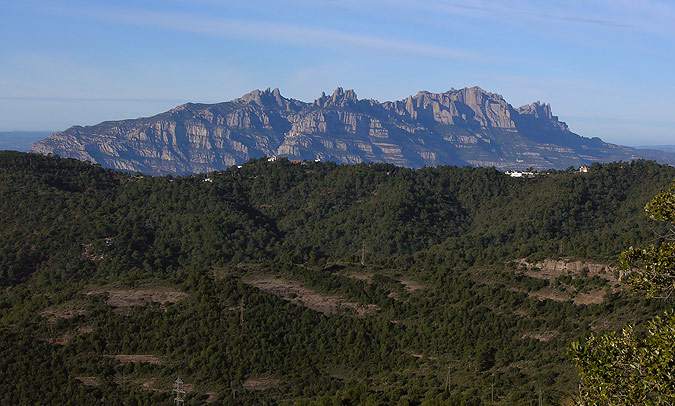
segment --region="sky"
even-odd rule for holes
[[[675,1],[637,0],[494,1],[490,0],[280,0],[274,1],[180,0],[86,1],[64,0],[0,0],[0,131],[61,131],[73,125],[92,125],[102,121],[150,116],[187,102],[213,103],[232,100],[254,89],[279,88],[283,96],[309,102],[339,87],[354,89],[360,99],[399,100],[423,90],[434,92],[476,86],[501,95],[515,107],[537,101],[550,103],[554,114],[577,134],[623,145],[675,144]]]

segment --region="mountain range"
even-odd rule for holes
[[[645,146],[638,146],[635,148],[642,149],[648,149],[664,151],[669,152],[675,152],[675,145],[647,145]]]
[[[421,92],[398,101],[359,100],[353,90],[336,89],[332,95],[323,94],[312,103],[282,97],[278,89],[255,90],[235,100],[214,104],[187,103],[152,117],[106,122],[91,126],[74,126],[62,132],[57,132],[32,145],[30,151],[94,162],[106,167],[149,174],[187,174],[220,170],[261,156],[280,156],[301,160],[324,160],[347,164],[365,162],[385,162],[412,168],[443,165],[493,166],[500,169],[559,169],[593,163],[646,158],[669,164],[675,163],[675,154],[662,151],[642,150],[606,143],[598,138],[585,138],[570,131],[567,125],[552,114],[550,105],[539,102],[515,108],[500,95],[473,87],[439,93]]]

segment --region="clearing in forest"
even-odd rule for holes
[[[619,273],[618,269],[609,265],[584,261],[574,261],[567,259],[548,259],[533,263],[523,259],[515,261],[519,269],[515,273],[521,271],[526,277],[548,281],[548,286],[532,290],[521,287],[511,287],[510,290],[525,293],[529,296],[542,300],[571,301],[576,305],[603,304],[607,287],[615,292],[623,288],[617,277]]]
[[[582,261],[560,260],[548,259],[535,263],[528,262],[524,259],[515,262],[523,266],[528,270],[524,273],[528,276],[539,279],[555,280],[558,276],[572,274],[577,274],[586,271],[586,277],[590,277],[597,276],[614,284],[619,283],[615,275],[619,270],[609,265]]]
[[[92,376],[77,376],[73,378],[81,382],[86,386],[92,387],[96,387],[100,385],[100,380],[98,377]]]
[[[574,297],[573,302],[578,305],[599,304],[603,303],[605,296],[605,290],[595,290],[585,293],[579,293]]]
[[[160,365],[164,363],[158,356],[150,354],[119,354],[117,355],[111,355],[107,357],[116,359],[122,363],[132,363],[139,362],[151,364]]]
[[[54,322],[58,319],[69,319],[78,316],[85,316],[90,313],[86,308],[86,303],[74,300],[72,301],[66,302],[59,305],[46,308],[40,313],[43,317],[47,318],[50,322]]]
[[[411,279],[405,278],[401,278],[399,281],[404,287],[407,292],[410,293],[426,288],[426,286],[418,282]]]
[[[254,390],[259,391],[276,388],[279,386],[279,379],[269,378],[249,378],[243,383],[243,387],[247,390]]]
[[[375,313],[378,309],[377,305],[370,304],[366,305],[347,301],[342,297],[335,295],[327,295],[318,293],[310,289],[303,287],[299,282],[286,280],[274,277],[266,277],[264,278],[256,279],[245,281],[245,283],[294,303],[328,315],[338,313],[345,310],[358,316],[363,316]]]
[[[345,275],[346,276],[350,278],[368,282],[369,283],[373,282],[372,281],[373,273],[354,272],[350,272]]]
[[[603,303],[605,295],[605,291],[601,289],[583,293],[569,292],[565,292],[555,288],[547,287],[542,289],[534,291],[528,291],[524,289],[516,288],[509,288],[510,291],[525,293],[530,297],[536,298],[540,300],[551,300],[561,302],[571,300],[576,305],[580,305],[599,304]]]
[[[154,288],[132,289],[115,289],[89,292],[86,294],[98,294],[105,293],[108,295],[107,304],[115,308],[115,312],[122,312],[132,307],[143,305],[144,303],[153,302],[162,304],[169,303],[174,303],[188,296],[188,294],[168,287],[152,287]]]
[[[423,284],[409,278],[401,278],[394,276],[392,278],[401,284],[408,293],[411,293],[428,287]],[[375,275],[374,273],[358,272],[350,272],[344,275],[350,278],[364,281],[368,283],[373,283],[373,278]]]
[[[556,337],[559,334],[555,331],[541,331],[539,332],[534,332],[526,333],[521,336],[522,339],[534,339],[543,342],[547,342]]]
[[[540,300],[550,300],[562,302],[566,301],[570,299],[570,295],[566,293],[552,288],[548,287],[535,291],[528,291],[524,289],[520,288],[509,288],[511,291],[524,293],[531,297],[536,298]]]

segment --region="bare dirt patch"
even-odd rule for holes
[[[389,292],[387,296],[399,302],[403,302],[403,300],[397,292],[391,291],[393,292]]]
[[[572,300],[575,305],[582,305],[599,304],[603,302],[605,294],[604,289],[597,289],[590,291],[581,288],[582,293],[572,286],[560,286],[555,282],[559,276],[571,276],[575,279],[580,278],[590,279],[596,277],[606,280],[614,292],[623,289],[617,275],[621,275],[618,269],[609,265],[583,261],[574,261],[566,259],[555,260],[550,258],[533,264],[523,259],[515,262],[524,269],[524,274],[532,278],[547,280],[558,287],[550,287],[527,293],[530,297],[560,301]]]
[[[347,380],[354,376],[355,372],[352,370],[342,367],[332,366],[328,366],[324,368],[326,375],[332,378],[342,380]]]
[[[408,352],[407,354],[415,358],[423,360],[426,359],[431,360],[435,360],[438,358],[436,357],[430,356],[426,356],[422,354],[412,352]]]
[[[403,278],[399,280],[400,282],[404,287],[407,292],[411,293],[425,288],[426,286],[420,283],[410,279],[404,278]]]
[[[570,300],[570,296],[564,293],[554,289],[550,288],[546,288],[536,291],[527,291],[523,289],[515,288],[509,288],[511,291],[524,293],[531,297],[536,298],[540,300],[545,300],[547,299],[557,301],[561,301],[559,302]]]
[[[237,268],[240,269],[248,271],[259,271],[264,268],[265,265],[261,263],[245,263],[241,262],[236,265]]]
[[[156,379],[154,378],[150,378],[146,379],[141,379],[137,380],[137,384],[139,384],[143,389],[156,391],[155,385]]]
[[[92,327],[88,326],[80,326],[77,330],[65,332],[58,336],[45,337],[41,339],[46,342],[51,344],[64,345],[68,343],[71,339],[75,337],[86,333],[90,333],[94,331]]]
[[[243,384],[244,389],[249,390],[261,391],[276,388],[278,387],[280,382],[279,379],[269,378],[248,378]]]
[[[345,310],[358,316],[365,316],[375,313],[379,308],[375,305],[370,304],[366,305],[347,301],[336,295],[328,295],[320,294],[310,289],[304,287],[295,281],[291,281],[273,277],[244,281],[248,284],[266,292],[273,294],[293,303],[297,304],[328,315],[338,313]]]
[[[41,313],[42,316],[46,318],[52,323],[58,319],[68,319],[83,315],[84,316],[88,315],[89,311],[84,308],[85,305],[82,303],[69,302],[58,306],[44,309]]]
[[[605,294],[605,290],[597,290],[586,293],[581,293],[576,295],[573,300],[575,304],[579,305],[598,304],[603,303]]]
[[[122,363],[126,363],[133,362],[131,363],[140,362],[152,364],[159,365],[163,364],[163,362],[158,356],[150,354],[119,354],[117,355],[110,355],[107,357],[116,359]]]
[[[612,330],[618,328],[607,320],[605,319],[599,319],[592,321],[589,325],[590,329],[595,332],[602,331]]]
[[[167,378],[148,377],[136,378],[129,375],[116,375],[113,381],[117,384],[134,385],[139,387],[143,390],[157,392],[171,392],[175,388],[173,380],[167,380]],[[185,383],[182,388],[188,393],[192,392],[194,388],[193,384]]]
[[[551,331],[545,331],[543,332],[537,332],[527,333],[523,334],[521,338],[523,339],[527,339],[529,338],[544,342],[547,342],[558,335],[557,332]]]
[[[570,294],[550,287],[535,291],[528,292],[522,289],[514,288],[510,288],[510,290],[525,293],[530,297],[536,298],[540,300],[552,300],[562,302],[571,300],[576,305],[581,305],[600,304],[604,302],[605,290],[595,290],[590,292]],[[527,314],[519,314],[523,316]]]
[[[550,288],[545,288],[538,291],[527,292],[528,296],[537,298],[538,299],[543,300],[547,299],[557,301],[566,301],[570,299],[569,295],[566,294],[554,289]]]
[[[526,275],[535,278],[553,280],[562,275],[575,274],[583,272],[588,272],[588,277],[598,276],[611,282],[619,282],[615,276],[618,272],[618,269],[609,265],[589,262],[585,261],[575,261],[562,259],[560,260],[548,259],[535,263],[528,262],[523,259],[516,262],[526,268]]]
[[[50,344],[63,345],[64,345],[74,337],[74,334],[70,333],[66,333],[58,337],[52,337],[42,338],[42,340]]]
[[[351,272],[344,275],[348,277],[359,280],[365,281],[369,283],[371,282],[373,275],[372,273],[367,273]]]
[[[186,293],[169,288],[146,288],[142,289],[128,289],[126,290],[118,289],[102,291],[96,291],[88,292],[87,295],[106,293],[108,294],[107,304],[115,308],[115,312],[123,312],[132,307],[143,305],[144,303],[151,302],[163,304],[168,303],[174,303],[188,296]]]
[[[86,386],[95,387],[100,385],[100,381],[98,377],[86,376],[82,376],[78,377],[73,378],[81,382]]]

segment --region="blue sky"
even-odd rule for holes
[[[309,101],[340,86],[355,89],[359,97],[382,101],[402,99],[421,90],[436,92],[476,85],[501,95],[515,107],[539,100],[550,103],[554,113],[576,133],[626,145],[675,144],[675,3],[655,0],[477,1],[346,0],[246,1],[186,0],[90,1],[5,0],[0,3],[0,130],[62,130],[72,125],[91,125],[101,121],[153,115],[188,101],[209,103],[232,100],[256,88],[279,87],[283,96]]]

